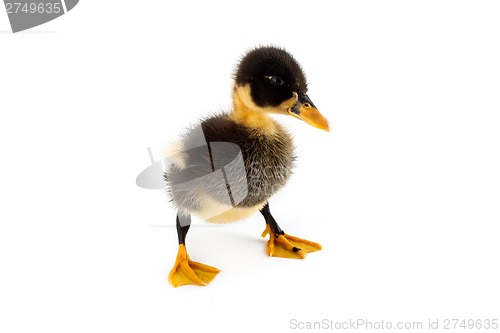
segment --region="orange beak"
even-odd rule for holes
[[[328,120],[322,115],[314,105],[307,95],[300,93],[297,102],[293,107],[288,109],[288,114],[306,122],[308,124],[316,128],[324,130],[328,132],[330,131]]]

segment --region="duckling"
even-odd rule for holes
[[[329,131],[329,124],[307,95],[307,82],[302,68],[292,55],[282,48],[268,46],[251,49],[240,61],[234,74],[234,84],[232,93],[233,107],[230,112],[214,115],[203,120],[200,125],[190,128],[170,150],[170,169],[164,173],[168,192],[177,211],[176,223],[179,245],[177,256],[168,281],[175,287],[188,284],[206,286],[220,272],[217,268],[190,260],[185,244],[192,214],[208,222],[225,223],[240,220],[258,212],[262,214],[266,224],[262,237],[270,236],[265,246],[268,256],[303,259],[310,252],[321,250],[320,244],[289,235],[282,230],[271,213],[268,199],[285,185],[292,173],[295,157],[292,137],[286,129],[270,116],[270,114],[290,115],[322,130]]]

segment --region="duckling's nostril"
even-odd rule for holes
[[[309,108],[312,106],[308,103],[304,103],[303,105],[305,108]]]

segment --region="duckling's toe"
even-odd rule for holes
[[[270,237],[266,245],[266,253],[270,256],[287,258],[300,259],[304,259],[307,253],[321,250],[322,248],[320,244],[293,236],[289,235],[285,233],[282,235],[273,235],[268,225],[262,235],[264,238],[268,233]]]
[[[182,243],[179,247],[178,254],[174,265],[169,275],[169,281],[173,287],[178,287],[184,285],[192,284],[201,286],[205,286],[213,280],[220,270],[214,267],[190,260],[185,247]]]
[[[284,236],[288,241],[294,245],[307,253],[319,251],[322,249],[322,246],[318,243],[296,237],[285,233]]]
[[[268,241],[266,245],[266,253],[270,256],[287,258],[300,259],[304,259],[307,253],[300,248],[296,246],[292,243],[283,235],[279,235],[276,238],[274,235],[270,235],[270,239]]]

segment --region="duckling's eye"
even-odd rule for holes
[[[270,81],[270,82],[273,86],[277,86],[279,87],[284,85],[286,83],[282,79],[276,76],[266,76]]]

